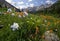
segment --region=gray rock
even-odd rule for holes
[[[53,32],[51,33],[50,31],[46,31],[44,34],[45,38],[45,41],[60,41],[58,36],[54,33]]]

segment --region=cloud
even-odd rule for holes
[[[13,1],[11,0],[4,0],[10,3]]]
[[[33,0],[28,0],[28,2],[31,2]]]
[[[16,8],[21,9],[22,9],[23,6],[15,6]]]
[[[28,3],[25,4],[28,5]]]
[[[19,6],[14,6],[19,9],[20,9]]]
[[[15,5],[16,5],[16,2],[13,2],[10,4]]]
[[[30,4],[30,7],[34,7],[34,4]]]
[[[22,5],[20,6],[15,6],[19,9],[28,8],[27,6]]]
[[[27,2],[26,4],[27,8],[29,5]]]
[[[16,3],[18,4],[24,4],[24,2],[22,1],[20,2]]]
[[[46,0],[46,3],[49,4],[53,4],[54,2],[50,0]]]

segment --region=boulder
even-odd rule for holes
[[[47,31],[44,33],[44,37],[45,41],[60,41],[58,36],[54,33],[49,31]]]

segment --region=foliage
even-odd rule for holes
[[[12,16],[10,15],[12,14],[1,14],[0,17],[0,25],[4,25],[2,26],[4,27],[0,28],[0,41],[43,41],[42,36],[43,35],[45,31],[49,30],[53,30],[60,38],[60,32],[59,34],[60,30],[59,31],[60,28],[60,19],[58,18],[56,18],[52,16],[49,16],[45,15],[47,16],[43,15],[38,16],[33,14],[29,14],[28,16],[19,18],[18,15]],[[13,31],[12,31],[10,27],[14,22],[17,22],[19,25],[19,30]],[[58,30],[56,33],[55,29],[59,29]]]

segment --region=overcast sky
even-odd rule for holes
[[[52,4],[56,2],[56,0],[17,0],[19,1],[15,0],[5,0],[8,2],[18,8],[26,8],[30,6],[30,7],[39,6],[42,4]]]

